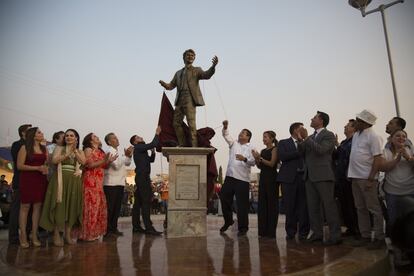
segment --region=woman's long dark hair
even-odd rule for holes
[[[66,135],[66,133],[68,133],[70,131],[74,133],[77,140],[76,143],[76,148],[79,149],[80,137],[78,133],[75,129],[70,129],[72,128],[68,129],[67,129],[64,134]],[[64,138],[63,145],[64,146],[66,146],[66,142]]]
[[[25,145],[28,159],[32,158],[32,157],[34,153],[34,138],[36,133],[39,128],[37,127],[32,127],[27,130],[25,140]],[[46,151],[46,147],[44,145],[40,145],[40,148],[43,153],[47,152]]]
[[[83,147],[83,151],[84,150],[87,148],[92,148],[92,137],[93,133],[91,133],[87,134],[84,138],[82,143]]]
[[[94,134],[95,133],[91,133],[87,134],[84,138],[82,143],[83,147],[83,150],[87,149],[85,148],[89,148],[93,149],[92,142],[92,137]],[[98,150],[101,150],[99,151],[104,152],[101,146],[103,145],[98,145]]]
[[[272,139],[272,143],[277,147],[278,143],[278,140],[276,138],[276,133],[274,131],[270,130],[266,131],[263,133],[266,134]]]

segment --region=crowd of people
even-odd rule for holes
[[[289,126],[290,137],[277,141],[275,132],[270,130],[263,133],[264,148],[260,152],[249,142],[253,135],[249,129],[242,129],[236,141],[229,135],[228,122],[224,120],[222,134],[229,147],[229,159],[224,182],[218,192],[224,224],[220,229],[221,234],[233,225],[234,197],[236,201],[238,236],[245,236],[249,228],[248,214],[251,208],[252,199],[250,181],[251,168],[256,165],[260,170],[257,199],[258,233],[260,238],[275,239],[279,212],[279,190],[282,190],[282,204],[286,219],[285,228],[287,241],[295,240],[308,243],[318,243],[328,246],[341,244],[346,236],[354,236],[353,247],[365,246],[369,249],[380,249],[387,245],[384,240],[387,234],[394,241],[396,254],[402,262],[413,257],[412,251],[411,236],[405,237],[400,227],[412,227],[407,220],[414,213],[414,147],[404,130],[406,123],[404,119],[395,116],[385,127],[389,136],[383,148],[381,138],[372,128],[377,118],[373,112],[364,110],[347,122],[344,128],[345,140],[339,142],[337,136],[327,129],[330,118],[325,112],[318,111],[311,120],[310,126],[315,131],[310,135],[302,122],[294,122]],[[135,165],[135,187],[132,214],[132,232],[153,235],[162,235],[153,226],[150,216],[153,205],[154,186],[150,179],[151,165],[155,158],[155,148],[158,144],[161,128],[157,127],[154,138],[147,144],[141,136],[133,135],[130,140],[131,146],[123,150],[119,150],[119,141],[115,133],[108,133],[103,139],[110,149],[104,153],[101,140],[93,132],[83,137],[81,150],[79,133],[73,128],[53,134],[52,144],[46,146],[44,135],[39,128],[26,124],[19,127],[20,140],[13,143],[11,150],[14,163],[13,190],[9,215],[9,243],[19,243],[22,248],[42,246],[38,236],[39,227],[53,233],[53,245],[74,244],[78,241],[93,241],[109,235],[124,235],[118,228],[118,221],[125,198],[126,167],[130,165],[133,157]],[[161,195],[163,211],[167,208],[168,188],[164,184],[157,187],[157,193]],[[129,205],[129,195],[126,200]]]
[[[395,262],[402,265],[414,260],[413,228],[414,206],[414,147],[404,130],[406,123],[404,119],[399,117],[392,118],[386,126],[386,131],[389,136],[383,148],[381,137],[372,130],[377,120],[376,114],[365,109],[347,122],[344,128],[345,139],[339,143],[337,135],[327,129],[330,118],[325,112],[318,111],[311,120],[310,126],[315,131],[310,135],[302,122],[291,123],[289,130],[291,137],[277,142],[275,132],[266,130],[263,134],[263,141],[265,148],[259,153],[250,142],[252,135],[251,130],[243,129],[239,134],[237,140],[232,139],[228,130],[228,121],[223,122],[223,136],[229,147],[229,158],[226,175],[220,194],[224,223],[219,232],[224,232],[234,223],[232,210],[233,196],[236,200],[237,208],[238,236],[245,236],[248,230],[249,188],[251,168],[256,165],[260,170],[258,197],[258,234],[260,238],[275,239],[279,209],[278,199],[280,186],[282,191],[283,207],[286,218],[285,228],[287,241],[295,240],[303,242],[331,246],[341,244],[344,237],[352,236],[350,244],[356,247],[365,247],[372,250],[386,248],[385,236],[389,236],[394,246]]]
[[[149,144],[145,144],[143,138],[136,135],[131,137],[131,146],[123,150],[119,150],[119,141],[115,133],[109,133],[103,138],[109,149],[106,153],[102,148],[102,141],[93,133],[87,134],[82,141],[82,150],[80,146],[80,137],[76,129],[56,132],[50,145],[46,145],[44,134],[38,127],[32,127],[29,123],[19,127],[18,131],[20,139],[12,144],[11,151],[14,165],[14,172],[12,184],[13,193],[11,199],[9,215],[9,243],[19,243],[22,248],[37,247],[42,246],[38,234],[39,227],[53,233],[53,245],[61,246],[74,244],[78,241],[94,241],[106,236],[120,236],[124,234],[118,229],[118,221],[123,205],[128,204],[130,195],[125,196],[125,188],[127,169],[133,157],[136,165],[136,188],[134,194],[134,206],[132,211],[134,231],[140,232],[151,235],[159,235],[163,233],[155,230],[150,219],[150,209],[152,197],[152,187],[149,179],[150,171],[150,163],[154,161],[155,154],[153,150],[158,142],[158,138],[161,128],[157,128],[153,141]],[[144,221],[145,229],[141,227],[140,219],[141,215]],[[148,157],[147,150],[152,150],[152,155]]]

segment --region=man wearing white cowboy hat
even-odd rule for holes
[[[355,202],[355,206],[357,210],[359,228],[362,237],[360,241],[354,245],[359,246],[367,245],[369,249],[379,249],[385,245],[384,239],[383,216],[377,193],[378,183],[378,166],[381,160],[382,148],[382,140],[374,131],[372,127],[375,123],[377,118],[374,113],[368,110],[364,110],[356,115],[356,120],[355,124],[356,132],[353,137],[348,172],[348,177],[352,179],[352,189]],[[373,229],[375,236],[371,243],[371,233],[370,212],[372,213],[374,222]]]

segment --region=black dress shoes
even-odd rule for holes
[[[226,231],[232,224],[233,226],[234,221],[230,222],[232,223],[226,223],[220,228],[220,232],[222,233]]]
[[[123,236],[123,232],[122,232],[117,229],[113,232],[114,235],[119,236]]]
[[[306,241],[308,243],[322,243],[323,239],[322,237],[314,235],[313,233]]]
[[[373,243],[372,241],[368,246],[367,244],[367,249],[370,250],[376,250],[381,249],[386,247],[386,244],[384,239],[382,240],[374,239]]]
[[[342,243],[342,239],[330,239],[328,240],[324,242],[323,241],[323,245],[327,246],[331,246],[338,245]]]
[[[145,230],[145,234],[150,235],[159,236],[164,232],[160,232],[156,230],[154,230],[156,229],[152,227],[150,228]]]
[[[369,245],[371,242],[371,238],[367,238],[361,237],[360,239],[352,241],[350,245],[353,247],[363,247]]]
[[[342,236],[345,237],[357,236],[358,234],[358,233],[352,230],[351,230],[348,228],[343,234],[342,232]]]
[[[145,230],[140,226],[136,227],[133,228],[133,233],[145,233]]]
[[[18,245],[20,243],[18,238],[9,238],[9,244],[13,244]]]
[[[242,236],[246,236],[247,232],[247,230],[239,230],[237,236],[242,237]]]
[[[287,235],[286,238],[287,241],[290,241],[295,239],[295,236],[293,235]]]

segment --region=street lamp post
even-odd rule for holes
[[[405,2],[402,0],[395,1],[385,5],[383,4],[374,9],[366,12],[366,8],[372,0],[349,0],[349,3],[351,6],[360,10],[363,17],[369,14],[377,12],[381,12],[384,32],[387,50],[389,64],[392,83],[393,93],[396,112],[397,116],[400,116],[399,104],[398,102],[397,91],[395,82],[393,66],[390,48],[387,28],[386,23],[385,13],[385,9],[386,9],[396,4]]]

